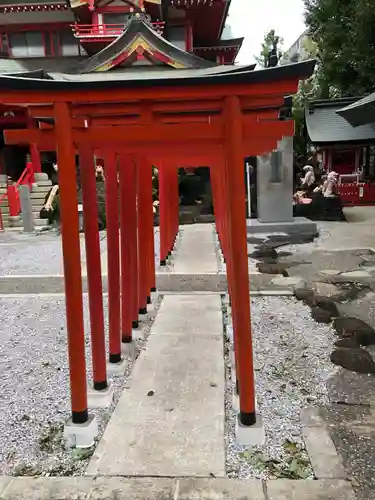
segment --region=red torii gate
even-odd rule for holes
[[[163,264],[172,248],[178,231],[178,198],[177,167],[198,164],[210,165],[217,230],[227,265],[228,285],[231,298],[240,407],[239,423],[250,427],[256,422],[253,368],[245,208],[244,157],[258,155],[274,149],[281,137],[293,135],[293,122],[277,120],[286,95],[296,93],[299,79],[311,76],[315,62],[309,62],[259,71],[186,79],[176,79],[171,93],[171,78],[161,81],[121,81],[73,82],[0,77],[0,100],[3,104],[26,106],[31,117],[38,119],[53,118],[54,124],[26,130],[10,130],[5,132],[6,144],[34,144],[40,151],[57,149],[59,169],[60,203],[61,214],[72,410],[72,421],[76,424],[85,423],[88,418],[81,275],[76,184],[75,153],[79,151],[84,213],[93,360],[94,389],[101,390],[107,387],[101,274],[93,152],[99,150],[105,158],[108,259],[108,272],[110,363],[115,364],[121,362],[121,342],[132,342],[132,327],[137,326],[138,313],[144,313],[155,283],[152,195],[152,163],[159,168],[161,252],[160,256]]]

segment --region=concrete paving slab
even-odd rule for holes
[[[31,500],[56,500],[67,499],[82,500],[86,499],[91,487],[91,483],[90,478],[78,477],[58,477],[40,478],[30,477],[20,477],[11,481],[1,496],[1,500],[20,500],[24,499]]]
[[[174,261],[174,272],[179,273],[218,273],[218,266],[213,235],[213,226],[210,224],[195,224],[193,225],[186,225],[181,228],[179,247],[178,252]]]
[[[356,496],[356,500],[369,500],[374,498],[375,486],[375,451],[373,446],[375,435],[375,408],[370,406],[362,405],[339,405],[333,404],[320,408],[320,413],[324,419],[333,441],[338,451],[342,458]]]
[[[267,486],[268,500],[355,500],[354,494],[351,487],[350,483],[342,480],[321,480],[313,481],[279,480],[267,481]]]
[[[189,500],[193,499],[212,500],[265,500],[262,484],[261,480],[242,480],[220,479],[183,479],[179,481],[178,494],[178,500]]]
[[[176,487],[176,481],[166,479],[154,478],[147,478],[137,479],[116,477],[108,478],[104,478],[100,477],[95,479],[89,496],[90,500],[107,500],[111,499],[118,500],[148,500],[152,499],[169,500],[173,500]]]
[[[154,325],[151,333],[155,334],[186,335],[210,335],[222,337],[222,332],[223,326],[222,322],[221,299],[220,295],[206,295],[202,296],[202,300],[195,295],[166,295],[162,302]]]
[[[316,479],[347,479],[347,475],[344,469],[341,458],[338,454],[336,449],[329,435],[328,431],[324,425],[318,426],[311,426],[303,429],[303,435],[307,450],[314,472]]]
[[[123,393],[87,470],[87,475],[174,476],[208,477],[211,473],[221,478],[225,475],[224,428],[224,372],[222,328],[216,334],[211,330],[206,336],[202,330],[197,335],[188,323],[178,324],[173,331],[162,334],[158,325],[160,318],[158,314],[151,332],[159,331],[150,336],[147,347],[136,363],[130,388]],[[217,308],[213,307],[213,298],[209,295],[199,296],[199,301],[202,305],[206,302],[208,307],[202,307],[199,315],[191,304],[190,319],[199,320],[196,316],[203,315],[205,321],[219,325],[217,317],[221,309],[219,297],[215,296]],[[186,301],[186,296],[175,297],[174,303],[178,310],[184,309],[188,317],[190,307]],[[179,298],[184,305],[176,306]]]

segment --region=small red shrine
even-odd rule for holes
[[[344,98],[342,99],[318,100],[309,102],[305,114],[307,132],[310,141],[316,148],[318,158],[327,172],[333,171],[339,173],[339,183],[338,188],[341,199],[344,205],[375,204],[375,129],[372,123],[363,123],[359,126],[354,126],[341,115],[341,111],[360,102],[360,98]]]

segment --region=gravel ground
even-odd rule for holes
[[[52,231],[33,234],[15,233],[5,232],[0,234],[0,276],[14,275],[49,274],[63,274],[62,252],[61,237]],[[155,257],[157,262],[159,262],[159,232],[157,228],[155,231]],[[102,253],[106,251],[106,231],[100,232],[100,243]],[[81,255],[82,263],[86,263],[84,235],[81,233]]]
[[[251,304],[254,345],[257,401],[266,432],[266,444],[252,451],[236,444],[234,435],[235,413],[232,409],[232,382],[228,377],[226,395],[227,421],[226,425],[227,447],[227,472],[230,477],[248,478],[286,477],[296,479],[312,477],[312,471],[301,435],[300,410],[308,405],[320,405],[328,402],[326,383],[328,379],[336,370],[330,362],[329,357],[335,336],[330,326],[317,324],[311,317],[309,308],[292,298],[274,297],[258,297],[252,299]],[[226,339],[226,363],[230,375],[229,351],[231,343]]]
[[[0,474],[27,475],[75,475],[83,472],[94,450],[68,450],[64,448],[62,437],[63,424],[70,415],[70,407],[66,334],[65,305],[64,298],[55,296],[45,297],[31,296],[23,299],[8,298],[0,298],[1,331],[0,374],[2,382],[2,396],[0,400]],[[115,402],[108,410],[90,410],[98,419],[101,436],[132,370],[133,362],[129,361],[126,373],[122,376],[114,376],[111,381],[115,389]],[[91,358],[89,338],[88,304],[85,296],[84,308],[85,318],[87,370],[89,385],[91,378]],[[138,356],[146,341],[136,341],[136,356]],[[147,324],[146,338],[152,323],[151,318]],[[105,296],[105,316],[107,319],[107,301]],[[160,299],[154,304],[159,307]]]

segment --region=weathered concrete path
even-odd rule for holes
[[[147,346],[135,366],[130,388],[124,392],[87,470],[88,475],[97,475],[193,477],[225,476],[224,425],[224,371],[221,300],[219,295],[206,294],[198,296],[190,295],[165,296],[151,331]],[[193,272],[217,269],[211,225],[203,229],[197,225],[184,229],[179,251],[174,266],[187,272]]]
[[[201,274],[218,272],[217,260],[213,240],[213,229],[211,224],[196,224],[194,225],[185,225],[180,228],[180,241],[178,249],[178,254],[174,264],[174,272],[178,273]]]

